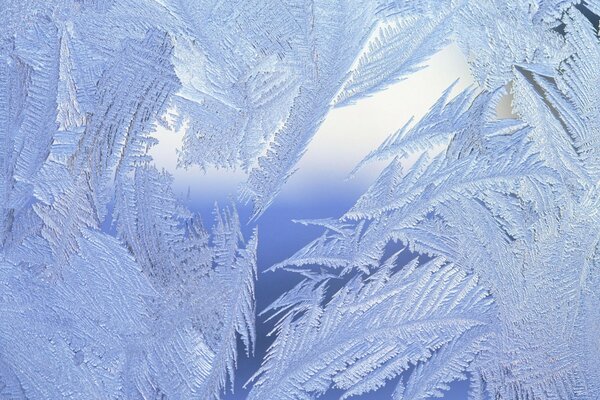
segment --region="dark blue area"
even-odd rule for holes
[[[257,220],[259,238],[258,253],[258,265],[259,273],[256,289],[257,312],[262,311],[285,291],[291,288],[303,278],[298,274],[284,271],[264,272],[271,266],[289,257],[323,232],[322,228],[314,226],[306,226],[294,223],[293,219],[306,219],[339,217],[351,207],[365,188],[346,184],[318,184],[323,188],[327,187],[327,190],[307,190],[304,197],[295,202],[278,200]],[[275,337],[266,335],[273,329],[273,321],[265,322],[265,317],[257,316],[257,340],[255,355],[249,358],[245,356],[245,351],[239,342],[238,350],[239,354],[234,393],[227,393],[225,400],[245,400],[250,389],[242,387],[259,367],[262,360]],[[383,389],[352,398],[359,400],[373,400],[390,399],[399,378],[390,381]],[[201,213],[203,219],[208,226],[212,223],[213,204],[197,199],[193,199],[192,209]],[[463,400],[467,398],[468,382],[454,382],[444,398],[451,400]],[[247,221],[251,213],[250,207],[237,208],[242,222]],[[332,390],[319,399],[327,400],[339,398],[343,391]],[[248,237],[255,224],[246,225],[244,235]]]

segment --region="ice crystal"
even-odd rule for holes
[[[240,339],[249,356],[255,345],[255,289],[259,218],[276,198],[330,109],[354,104],[424,68],[430,56],[455,42],[466,57],[477,84],[454,96],[450,86],[422,119],[406,122],[356,167],[377,159],[389,164],[344,216],[299,222],[323,227],[323,234],[273,268],[302,273],[304,280],[268,307],[277,321],[274,342],[248,386],[254,399],[312,399],[337,389],[343,398],[375,391],[396,378],[395,399],[423,399],[442,396],[454,380],[470,380],[472,399],[596,399],[600,397],[600,234],[600,51],[597,1],[562,0],[507,2],[492,0],[450,0],[436,1],[372,0],[198,1],[186,0],[4,0],[0,17],[0,310],[0,397],[9,399],[112,398],[219,399],[233,384]],[[152,134],[158,124],[185,131],[178,165],[243,169],[248,177],[233,203],[252,202],[254,210],[249,220],[240,220],[235,204],[215,207],[213,228],[209,229],[174,191],[170,172],[157,170],[148,151],[156,142]],[[497,105],[510,95],[511,118],[498,118]],[[247,222],[252,233],[242,234]]]

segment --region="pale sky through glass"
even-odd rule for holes
[[[474,84],[465,59],[457,46],[452,44],[436,54],[427,62],[427,66],[384,90],[348,106],[331,110],[317,131],[306,152],[297,166],[297,171],[288,181],[279,196],[280,201],[302,202],[302,196],[331,185],[358,185],[363,188],[373,181],[385,163],[375,163],[364,168],[350,181],[344,180],[360,160],[413,117],[413,124],[420,119],[451,84],[458,79],[451,96]],[[187,169],[177,168],[177,150],[181,148],[184,129],[173,132],[159,125],[154,135],[160,142],[150,150],[156,166],[172,173],[175,179],[174,188],[178,194],[187,193],[189,187],[191,199],[212,202],[225,199],[231,194],[236,192],[238,186],[245,181],[245,173],[240,170],[235,171],[211,168],[205,172],[195,165]]]

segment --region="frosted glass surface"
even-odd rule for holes
[[[350,399],[600,400],[600,80],[599,3],[595,0],[460,1],[348,0],[49,0],[3,0],[0,11],[0,399],[247,399],[268,400]]]

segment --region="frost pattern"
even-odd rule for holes
[[[326,282],[307,279],[292,291],[293,295],[285,295],[273,304],[272,308],[284,314],[276,328],[279,338],[267,354],[265,362],[250,398],[296,399],[324,393],[332,385],[345,390],[343,399],[381,387],[387,380],[421,360],[428,359],[436,349],[449,347],[458,352],[459,356],[440,357],[431,365],[414,373],[405,389],[402,381],[396,391],[398,399],[403,398],[401,393],[413,399],[425,399],[439,392],[448,382],[463,376],[464,358],[468,361],[481,351],[489,333],[487,328],[492,304],[486,291],[478,286],[476,279],[439,259],[431,261],[420,267],[415,259],[396,272],[398,254],[384,261],[369,278],[354,277],[323,306],[327,290]]]
[[[0,397],[11,399],[109,398],[163,399],[219,398],[233,384],[239,337],[249,355],[256,342],[254,284],[257,272],[257,223],[291,174],[329,110],[359,101],[423,68],[429,58],[452,41],[460,45],[478,85],[452,98],[450,87],[422,120],[408,122],[356,167],[377,159],[390,162],[375,182],[342,217],[299,222],[324,227],[324,234],[274,268],[302,273],[305,279],[268,308],[277,320],[275,341],[251,383],[251,399],[312,399],[337,388],[344,398],[376,390],[397,377],[394,399],[423,399],[442,395],[452,381],[470,379],[472,399],[600,399],[600,292],[600,215],[600,92],[598,20],[600,5],[596,0],[531,0],[520,2],[453,0],[434,1],[374,0],[197,1],[185,0],[24,0],[3,2],[0,35],[0,245]],[[238,200],[253,202],[252,235],[245,239],[236,207],[216,207],[211,231],[174,195],[171,175],[154,167],[148,150],[157,142],[150,135],[158,123],[186,130],[179,165],[243,169],[249,174]],[[495,110],[501,98],[511,94],[514,119],[499,119]]]
[[[237,351],[237,334],[250,352],[255,342],[254,282],[256,277],[256,233],[245,242],[236,209],[215,209],[215,229],[208,233],[197,216],[186,210],[172,194],[170,176],[153,168],[147,153],[154,140],[149,135],[180,85],[172,62],[174,46],[170,35],[157,27],[140,27],[145,32],[88,33],[90,19],[105,23],[115,16],[123,28],[128,15],[118,8],[91,3],[47,4],[45,11],[33,3],[19,12],[32,11],[29,22],[17,25],[1,46],[0,92],[2,131],[2,208],[1,307],[5,320],[0,329],[0,397],[9,399],[112,398],[219,398],[233,377]],[[212,292],[214,297],[207,303],[204,296]]]
[[[286,310],[277,327],[277,337],[251,392],[258,398],[315,398],[333,388],[343,391],[342,398],[377,389],[394,377],[401,376],[394,398],[420,399],[442,396],[450,381],[470,378],[472,399],[590,399],[599,397],[600,346],[597,337],[600,319],[593,309],[599,305],[596,284],[600,276],[598,266],[598,161],[599,105],[596,64],[600,53],[594,5],[530,4],[527,9],[488,2],[452,3],[456,8],[443,22],[453,18],[465,25],[453,32],[466,55],[477,54],[470,64],[481,86],[449,99],[450,88],[421,120],[404,126],[364,160],[392,160],[377,180],[342,218],[299,222],[323,226],[326,232],[288,259],[272,268],[297,271],[308,279],[271,307]],[[457,277],[431,283],[432,291],[414,287],[393,306],[382,297],[365,307],[385,309],[365,318],[361,297],[390,268],[380,262],[394,241],[404,243],[410,250],[451,264],[439,266],[441,273],[451,274],[456,268],[471,277],[494,302],[490,309],[463,309],[467,317],[478,320],[477,329],[428,331],[427,338],[436,340],[425,344],[401,328],[420,316],[417,311],[429,304],[439,313],[455,303],[447,297],[460,290],[445,285],[461,283]],[[414,31],[408,24],[402,37],[398,23],[378,29],[374,40],[352,71],[347,93],[339,101],[366,93],[381,85],[383,51],[393,53],[400,40],[391,37],[416,38],[427,24]],[[510,83],[515,119],[497,119],[496,108]],[[307,296],[306,287],[319,294],[328,283],[349,280],[331,296]],[[412,14],[408,4],[392,3],[386,11],[392,17]],[[321,355],[311,356],[309,349],[333,338]],[[406,273],[429,269],[406,263],[398,273]],[[411,297],[414,314],[404,315],[403,299]],[[405,343],[424,346],[424,350],[403,354]],[[428,10],[427,23],[435,23],[434,17],[446,7]],[[381,323],[397,329],[390,337],[380,332]],[[406,158],[418,154],[418,161],[407,168]],[[386,290],[393,290],[393,276],[386,281]],[[405,276],[402,287],[410,288],[411,280]],[[421,42],[441,42],[428,35]],[[358,78],[364,74],[369,80],[358,85]],[[360,68],[372,68],[377,72],[369,75]],[[353,318],[360,322],[360,329],[353,329]]]

